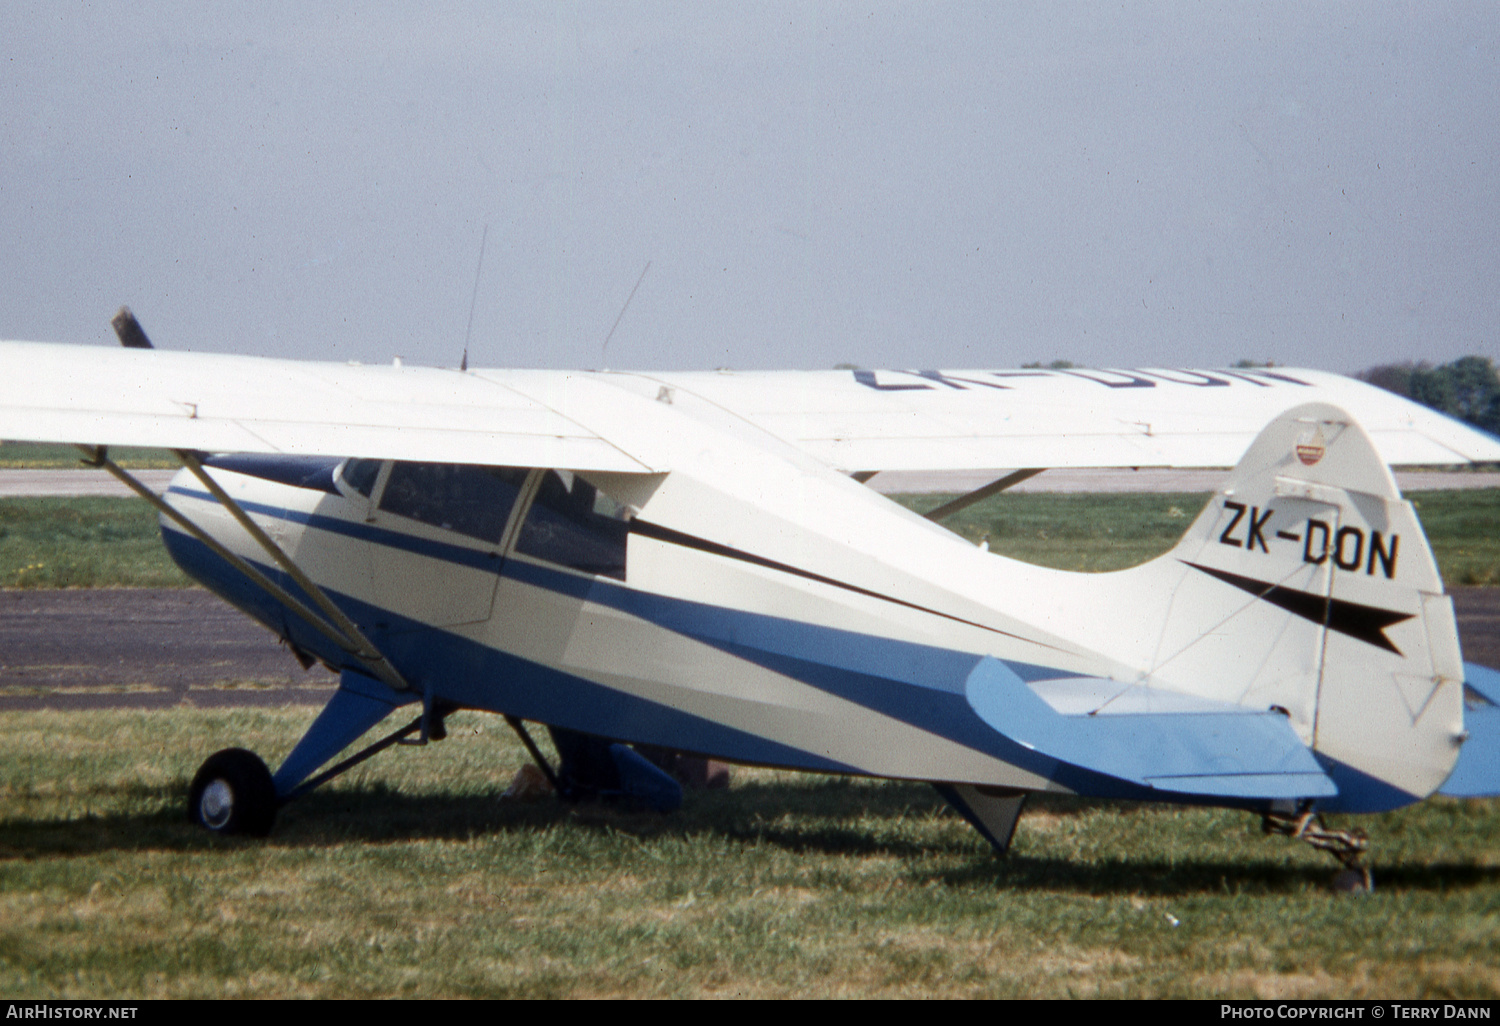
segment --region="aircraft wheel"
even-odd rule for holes
[[[275,787],[270,771],[258,756],[244,749],[227,749],[216,753],[205,761],[193,780],[189,798],[189,816],[192,821],[216,833],[256,836],[266,836],[271,830],[278,804]]]
[[[1362,894],[1373,891],[1373,881],[1372,876],[1368,868],[1361,867],[1344,870],[1335,875],[1332,885],[1333,890],[1337,893]]]

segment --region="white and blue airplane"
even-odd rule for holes
[[[1244,808],[1332,853],[1360,874],[1361,834],[1327,828],[1321,814],[1388,811],[1436,793],[1500,794],[1500,674],[1462,663],[1453,610],[1419,523],[1388,468],[1500,461],[1500,441],[1393,395],[1330,373],[1286,369],[631,373],[362,366],[153,350],[0,342],[0,437],[80,444],[91,461],[133,481],[108,458],[107,444],[172,448],[186,466],[158,502],[165,545],[184,570],[280,635],[300,658],[339,670],[341,686],[274,773],[254,753],[232,748],[209,757],[191,787],[190,814],[211,831],[266,834],[280,806],[395,741],[441,739],[444,715],[462,707],[504,714],[564,793],[621,790],[663,809],[681,799],[676,784],[630,746],[654,746],[730,762],[930,782],[1003,853],[1028,794],[1042,792]],[[939,516],[1047,468],[1233,467],[1221,488],[1172,551],[1132,570],[1089,574],[1038,568],[991,553],[886,499],[863,483],[879,471],[996,471],[994,483],[944,507]],[[548,767],[521,721],[552,726],[564,764]],[[412,721],[335,764],[342,751],[406,706]]]

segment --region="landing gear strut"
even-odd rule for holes
[[[1263,817],[1262,828],[1265,834],[1275,833],[1302,840],[1319,850],[1327,852],[1339,861],[1345,869],[1334,877],[1334,890],[1348,892],[1368,892],[1373,890],[1373,880],[1369,868],[1362,863],[1362,858],[1368,847],[1368,837],[1362,829],[1347,831],[1328,828],[1320,815],[1309,809],[1294,814],[1270,812]]]
[[[190,820],[216,833],[266,837],[270,832],[279,803],[271,773],[262,760],[252,752],[236,748],[222,750],[205,761],[192,782],[188,808]]]
[[[244,749],[227,749],[212,755],[194,777],[187,806],[190,820],[216,833],[268,836],[279,808],[396,744],[424,744],[447,737],[444,719],[455,707],[443,701],[430,702],[414,720],[314,776],[312,772],[408,699],[392,697],[383,684],[346,671],[340,687],[274,777],[259,757]],[[420,739],[408,740],[411,735],[420,733]]]

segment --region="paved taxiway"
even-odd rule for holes
[[[198,707],[312,705],[325,702],[337,679],[319,665],[306,673],[272,634],[208,592],[200,589],[100,589],[53,591],[0,591],[0,711],[29,709],[162,708],[185,704]],[[1460,588],[1453,593],[1466,659],[1500,667],[1500,588]]]
[[[337,678],[319,665],[306,673],[274,635],[205,589],[0,590],[0,709],[160,708],[186,704],[201,707],[258,705],[321,704],[333,691]]]

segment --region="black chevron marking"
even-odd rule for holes
[[[634,534],[720,556],[741,561],[826,584],[902,606],[1010,637],[1022,637],[995,627],[982,624],[818,574],[643,520],[638,517],[629,521],[629,531]]]
[[[1236,587],[1276,606],[1310,621],[1396,654],[1403,655],[1384,633],[1385,628],[1412,618],[1413,614],[1402,613],[1338,599],[1330,599],[1183,560],[1187,565]]]

